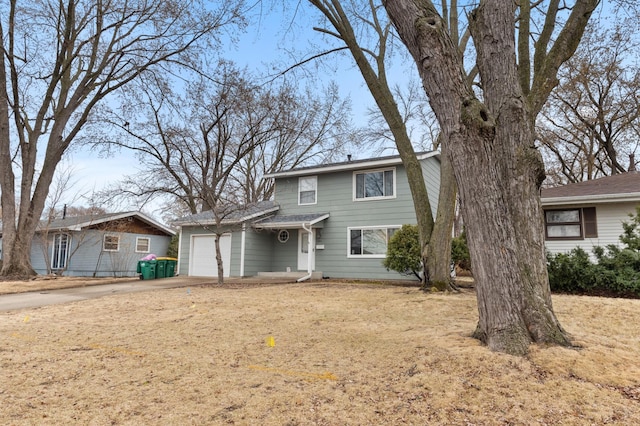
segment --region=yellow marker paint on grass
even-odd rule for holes
[[[268,336],[266,339],[266,345],[269,347],[275,347],[275,341],[273,336]]]
[[[254,370],[270,372],[290,376],[304,377],[309,379],[326,380],[330,380],[334,381],[339,380],[337,376],[330,372],[318,373],[313,373],[297,371],[279,369],[262,366],[255,365],[251,365],[247,367]]]
[[[23,322],[26,323],[30,321],[30,316],[28,315],[24,318]]]

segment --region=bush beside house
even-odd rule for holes
[[[580,247],[576,248],[567,253],[547,254],[550,287],[553,292],[640,298],[640,206],[635,215],[631,215],[631,220],[623,224],[624,233],[619,237],[624,246],[609,245],[605,248],[597,246],[593,250],[596,261],[592,261],[588,253]]]

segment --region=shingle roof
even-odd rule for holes
[[[600,178],[551,188],[542,189],[541,197],[543,202],[561,198],[570,199],[577,199],[582,198],[586,199],[625,198],[636,198],[640,199],[640,172],[628,172]]]
[[[543,206],[578,204],[591,203],[640,202],[640,172],[633,171],[581,182],[550,188],[543,189],[541,195]]]
[[[222,221],[222,223],[230,224],[231,223],[240,223],[253,218],[259,217],[266,214],[277,211],[279,207],[274,201],[269,200],[243,206],[234,206],[232,211],[227,214]],[[215,224],[215,219],[213,211],[206,211],[199,213],[190,215],[177,219],[173,223],[177,225],[202,225]]]

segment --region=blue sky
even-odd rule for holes
[[[224,42],[224,51],[221,55],[258,74],[273,74],[286,68],[326,46],[320,34],[311,28],[318,25],[317,15],[312,16],[309,7],[303,2],[297,11],[292,9],[283,10],[282,2],[279,7],[268,9],[254,9],[251,18],[251,22],[235,44]],[[66,198],[70,200],[73,194],[97,191],[117,181],[125,174],[132,174],[138,171],[138,162],[132,153],[122,151],[111,157],[105,158],[95,152],[81,151],[72,152],[67,161],[73,166],[75,185]],[[375,106],[373,100],[350,56],[343,54],[334,54],[321,66],[318,62],[308,64],[305,68],[308,72],[317,74],[322,82],[336,81],[340,88],[342,96],[351,98],[353,122],[363,126],[367,124],[367,109]],[[395,76],[406,81],[406,76],[414,71],[414,65],[407,62],[393,68]],[[158,205],[154,205],[145,212],[158,216]],[[73,201],[74,205],[85,204],[81,201]],[[300,84],[308,84],[302,79]],[[302,74],[298,73],[296,79]]]

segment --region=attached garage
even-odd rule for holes
[[[215,235],[191,235],[191,249],[189,272],[189,276],[217,277],[217,267],[215,245]],[[220,237],[220,246],[223,263],[223,273],[224,277],[230,277],[231,245],[231,234],[225,234]]]

